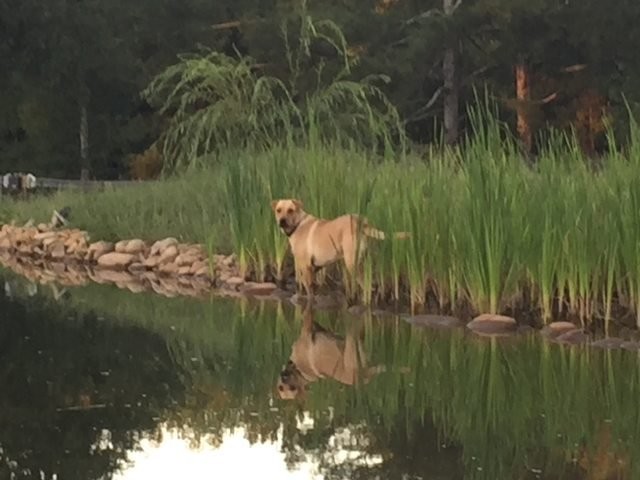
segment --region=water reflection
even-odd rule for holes
[[[384,370],[382,366],[370,367],[361,340],[364,324],[360,319],[352,319],[348,323],[346,336],[342,337],[324,327],[314,320],[313,309],[308,305],[304,310],[300,334],[293,344],[290,357],[279,376],[277,384],[277,389],[281,399],[289,400],[297,398],[304,398],[310,385],[320,379],[332,379],[345,385],[355,386],[361,383],[368,383],[373,376]]]
[[[123,292],[114,287],[91,285],[60,296],[45,288],[33,296],[15,277],[11,280],[13,301],[0,298],[0,477],[39,478],[39,472],[62,479],[175,478],[174,464],[182,467],[179,474],[186,479],[222,475],[231,464],[224,459],[240,457],[238,470],[262,464],[261,474],[273,469],[273,478],[323,478],[564,479],[638,479],[640,374],[637,355],[628,352],[562,348],[529,336],[507,344],[469,339],[462,330],[442,332],[411,326],[398,319],[359,318],[237,301],[197,301]],[[290,385],[280,375],[288,359],[304,377],[305,394],[294,402],[281,400],[276,384]],[[164,473],[150,476],[151,468]]]
[[[205,434],[201,435],[189,428],[170,428],[163,424],[156,432],[142,436],[136,449],[129,451],[114,476],[113,480],[133,480],[155,478],[176,478],[201,479],[210,478],[215,472],[215,478],[263,478],[289,480],[320,480],[327,477],[322,464],[329,462],[333,465],[351,464],[368,468],[383,462],[380,456],[372,456],[344,447],[360,443],[350,430],[346,429],[329,438],[325,454],[302,452],[293,463],[285,453],[283,441],[284,429],[280,426],[275,439],[257,438],[253,442],[248,440],[249,432],[243,427],[223,430],[221,441],[215,436]],[[344,475],[335,478],[349,478]]]

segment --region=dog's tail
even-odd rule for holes
[[[363,231],[366,236],[372,238],[380,240],[384,240],[388,237],[384,232],[368,225],[365,225]],[[393,238],[400,239],[406,239],[410,237],[410,232],[393,232]]]

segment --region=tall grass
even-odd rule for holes
[[[166,235],[213,245],[217,250],[238,252],[243,267],[260,278],[267,270],[280,274],[286,259],[287,241],[274,223],[269,201],[282,197],[300,197],[308,212],[326,218],[349,212],[366,215],[374,225],[386,231],[409,231],[410,239],[371,242],[362,268],[364,281],[357,287],[364,301],[388,300],[407,301],[418,307],[432,296],[443,310],[466,302],[477,311],[500,312],[522,303],[524,293],[547,321],[562,312],[585,320],[609,319],[623,308],[640,316],[640,196],[640,148],[636,136],[625,151],[615,149],[594,168],[581,156],[570,136],[553,136],[533,167],[525,163],[499,123],[481,116],[464,146],[454,150],[431,149],[421,156],[411,153],[401,159],[392,155],[373,155],[369,150],[324,143],[307,146],[282,145],[264,149],[220,152],[218,166],[194,168],[182,175],[136,187],[90,194],[66,192],[30,201],[4,202],[5,215],[21,220],[48,221],[52,209],[71,205],[73,224],[89,230],[96,239],[142,237],[152,240]]]

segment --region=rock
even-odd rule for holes
[[[177,246],[179,242],[174,237],[169,237],[158,241],[153,244],[151,248],[150,255],[152,256],[160,254],[170,246],[176,246],[177,251]]]
[[[639,351],[640,349],[640,342],[634,341],[626,341],[622,343],[620,347],[625,350],[632,351]]]
[[[114,248],[114,244],[112,242],[101,241],[90,244],[88,250],[88,260],[98,260],[102,256],[111,252],[113,252]]]
[[[153,269],[157,266],[160,259],[160,257],[156,255],[157,256],[151,256],[144,260],[143,265],[147,268]]]
[[[65,257],[66,253],[64,243],[60,241],[56,242],[50,246],[48,250],[52,259],[59,260]]]
[[[423,315],[417,315],[409,316],[403,315],[402,318],[409,323],[416,326],[443,329],[449,329],[462,326],[463,322],[458,318],[451,316],[431,314],[427,314]]]
[[[566,331],[568,332],[563,333],[551,341],[562,344],[571,345],[577,345],[587,343],[589,339],[588,335],[580,329],[576,328],[577,329]]]
[[[274,283],[268,282],[259,283],[255,282],[247,282],[239,287],[239,291],[247,295],[256,296],[267,296],[277,289],[277,287]]]
[[[163,273],[168,274],[174,274],[178,273],[178,271],[179,267],[174,263],[165,263],[158,266],[158,270]]]
[[[135,254],[139,254],[143,252],[147,249],[147,245],[143,240],[139,239],[133,239],[128,241],[125,249],[125,253]]]
[[[146,271],[146,268],[144,264],[139,262],[135,262],[131,264],[130,264],[128,268],[128,271],[135,273]]]
[[[190,275],[190,265],[185,265],[187,266],[178,267],[178,274],[182,276],[189,275]]]
[[[517,328],[517,323],[514,318],[506,316],[494,314],[481,314],[467,324],[467,328],[468,328],[478,335],[485,336],[502,336],[514,334]]]
[[[197,260],[191,265],[190,270],[190,274],[194,274],[198,271],[204,267],[207,267],[208,270],[208,262],[204,260]]]
[[[55,243],[59,241],[58,238],[58,236],[51,236],[53,237],[44,238],[46,239],[42,240],[42,245],[45,249],[49,249],[50,246]]]
[[[98,258],[98,265],[104,268],[123,269],[130,265],[134,260],[134,256],[130,254],[114,252],[104,254]]]
[[[590,346],[597,348],[608,349],[617,349],[621,348],[622,344],[624,343],[624,339],[613,337],[600,339],[591,343]]]
[[[39,232],[45,232],[49,230],[50,228],[47,224],[41,223],[36,226],[38,227],[36,227]]]
[[[8,249],[12,248],[12,243],[11,241],[7,236],[0,238],[0,249]]]
[[[195,263],[199,261],[199,258],[195,255],[187,253],[180,253],[175,259],[175,263],[180,267],[186,266],[188,265],[190,267]]]
[[[178,255],[178,250],[176,245],[172,245],[163,250],[158,260],[157,265],[160,266],[170,263],[174,262],[174,261]]]
[[[245,283],[244,279],[240,277],[236,276],[233,276],[226,280],[225,283],[228,288],[235,290],[237,290],[239,286]]]
[[[95,271],[95,276],[100,279],[104,283],[118,283],[125,284],[130,282],[134,282],[137,280],[131,274],[125,271],[117,271],[106,269],[100,269]],[[109,253],[108,255],[121,255],[119,252]]]
[[[221,264],[225,266],[226,267],[232,267],[234,266],[236,262],[236,258],[235,254],[232,254],[222,259]]]
[[[126,251],[127,246],[129,242],[128,240],[122,240],[117,242],[114,246],[114,248],[115,252],[120,253],[130,253]]]
[[[134,293],[141,293],[146,291],[147,289],[144,284],[141,283],[137,281],[126,282],[125,286],[128,290]]]
[[[48,238],[54,238],[58,236],[58,233],[53,231],[46,231],[35,234],[32,239],[39,241],[44,240]]]
[[[208,265],[205,265],[193,273],[194,276],[201,277],[208,277],[210,274],[210,270]]]
[[[570,322],[562,321],[557,322],[553,322],[543,327],[540,332],[542,336],[546,337],[551,339],[556,338],[564,333],[574,330],[579,329],[576,325]]]

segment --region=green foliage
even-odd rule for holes
[[[153,80],[143,94],[153,103],[160,105],[160,112],[170,117],[164,145],[165,158],[174,166],[190,165],[206,156],[230,150],[247,148],[254,150],[267,149],[279,145],[304,145],[329,143],[344,146],[353,144],[389,148],[403,140],[403,131],[398,112],[375,83],[388,81],[387,77],[371,75],[358,82],[346,78],[352,69],[345,39],[337,25],[329,21],[314,22],[303,9],[294,21],[284,21],[282,28],[289,71],[285,81],[273,76],[257,74],[255,61],[249,57],[235,58],[216,52],[205,52],[199,55],[182,55],[179,63],[170,67]],[[312,59],[310,47],[314,41],[323,41],[338,57],[339,68],[334,71],[323,61],[311,68],[316,82],[311,86],[305,84],[306,68]],[[299,25],[295,37],[291,39],[290,24]]]

